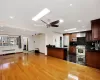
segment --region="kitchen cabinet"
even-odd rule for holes
[[[95,41],[100,40],[100,19],[96,19],[98,20],[92,20],[91,23],[92,35],[92,40]]]
[[[86,40],[87,42],[92,41],[92,31],[87,31],[86,34]]]
[[[70,42],[77,41],[76,33],[72,33],[71,35],[70,33]]]
[[[76,54],[76,46],[70,46],[69,49],[69,53],[72,54]]]
[[[90,52],[86,52],[86,65],[94,68],[100,69],[100,52],[96,52],[94,51],[92,52],[91,50]]]

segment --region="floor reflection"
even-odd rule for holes
[[[28,58],[29,54],[28,53],[24,53],[22,59],[22,64],[24,65],[28,65]]]
[[[78,77],[72,74],[68,74],[68,80],[79,80]]]
[[[10,63],[6,63],[0,64],[0,70],[7,69],[9,68],[11,64],[14,64],[14,62],[8,62]]]
[[[0,70],[8,69],[10,66],[10,65],[18,62],[19,56],[18,54],[15,54],[11,55],[5,55],[7,56],[4,55],[0,56]]]

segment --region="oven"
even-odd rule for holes
[[[80,64],[85,65],[85,46],[79,45],[77,46],[76,47],[76,63]]]
[[[85,56],[81,55],[77,55],[76,59],[76,63],[83,65],[85,65]]]
[[[76,55],[81,55],[85,56],[85,46],[76,46]]]

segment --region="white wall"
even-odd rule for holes
[[[52,33],[47,33],[46,36],[46,44],[49,45],[47,44],[54,45],[57,47],[60,47],[60,37],[62,37],[62,45],[63,45],[63,34],[51,32]],[[56,40],[56,41],[55,42],[55,40]],[[62,46],[62,47],[63,47],[63,46]]]
[[[39,49],[41,53],[45,53],[46,45],[46,43],[45,34],[40,34],[42,35],[37,35],[33,36],[34,46],[34,51],[35,49],[35,48],[39,48]]]
[[[60,47],[60,37],[62,37],[62,48],[63,46],[63,34],[58,33],[54,33],[53,36],[53,45],[57,46],[55,47]]]
[[[29,51],[34,50],[34,48],[33,37],[31,36],[29,37],[28,38],[28,49]]]
[[[40,41],[39,40],[39,35],[35,35],[34,37],[33,35],[33,39],[34,49],[35,51],[35,48],[39,48]]]
[[[40,36],[40,44],[39,49],[40,47],[40,52],[45,53],[46,43],[45,39],[45,35],[43,34],[41,35]]]
[[[62,37],[62,48],[63,46],[63,34],[51,32],[50,33],[46,33],[45,40],[47,41],[45,42],[47,46],[48,45],[50,44],[51,45],[55,45],[56,47],[60,47],[60,37]],[[47,55],[47,47],[45,50],[45,55]],[[55,40],[56,38],[56,42]]]
[[[53,40],[53,33],[51,31],[50,33],[46,33],[46,45],[50,45],[48,44],[53,45],[54,45]]]

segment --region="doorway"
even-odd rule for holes
[[[60,37],[60,47],[62,47],[62,37]]]
[[[23,37],[23,50],[28,51],[28,38],[27,37]]]

